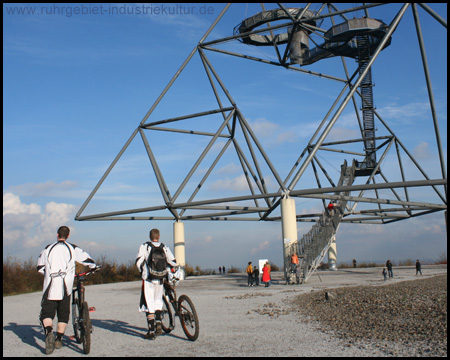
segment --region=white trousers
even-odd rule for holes
[[[152,281],[143,281],[143,286],[141,290],[143,293],[143,300],[141,295],[141,301],[139,311],[144,312],[155,313],[156,310],[162,310],[163,304],[163,298],[162,300],[163,292],[163,284],[160,284],[159,280]]]

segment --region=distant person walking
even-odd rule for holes
[[[270,271],[267,263],[265,264],[264,265],[262,270],[263,274],[262,277],[262,281],[265,285],[265,287],[267,287],[269,286],[270,276]]]
[[[417,258],[416,263],[416,277],[420,271],[420,275],[422,275],[421,266],[421,264]]]
[[[219,274],[222,274],[222,267],[219,267]]]
[[[356,259],[353,259],[353,268],[356,268],[357,267],[357,263]]]
[[[389,278],[393,278],[392,264],[390,260],[387,260],[386,265],[388,272]]]
[[[44,329],[46,337],[45,342],[45,348],[46,354],[51,354],[56,349],[63,348],[62,339],[69,320],[70,312],[70,298],[73,286],[75,274],[75,261],[91,268],[95,268],[96,264],[89,254],[77,246],[67,242],[71,230],[66,226],[61,226],[57,232],[57,241],[47,246],[40,254],[37,265],[37,270],[44,275],[43,296],[41,302],[41,310],[39,318]],[[56,340],[53,332],[53,321],[56,312],[58,319]]]
[[[254,265],[253,276],[256,286],[259,286],[259,271],[256,265],[255,267]]]
[[[384,281],[388,280],[387,279],[387,273],[386,268],[383,268],[382,273],[384,277]]]
[[[253,269],[252,262],[248,262],[248,265],[246,269],[246,272],[248,276],[248,286],[253,286]]]
[[[291,271],[294,272],[295,272],[298,266],[299,262],[298,256],[294,251],[291,256]]]
[[[225,266],[223,266],[222,269],[223,274],[226,274]]]

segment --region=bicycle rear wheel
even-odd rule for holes
[[[85,354],[89,354],[90,350],[91,342],[91,322],[89,312],[89,308],[87,302],[84,302],[82,308],[82,328],[81,330],[82,334],[83,350]]]
[[[186,295],[181,295],[178,301],[180,321],[185,334],[189,340],[194,341],[198,338],[199,334],[199,322],[197,314],[193,303],[190,298]]]
[[[170,303],[166,296],[164,294],[163,299],[163,307],[161,311],[161,316],[162,328],[165,333],[170,333],[174,328],[174,318]]]
[[[80,325],[80,314],[78,304],[78,300],[79,299],[75,298],[72,304],[72,322],[74,331],[74,335],[76,342],[80,344],[82,342],[81,338]]]

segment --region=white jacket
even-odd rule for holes
[[[150,254],[151,248],[146,242],[140,246],[136,259],[136,265],[141,273],[142,280],[147,280],[149,271],[148,272],[148,267],[146,261]],[[168,247],[164,245],[164,250],[166,254],[167,262],[172,266],[176,266],[175,258],[174,256]],[[159,242],[153,242],[154,246],[158,247],[163,244]]]
[[[65,295],[71,295],[73,286],[75,271],[75,261],[91,268],[97,267],[90,255],[77,246],[66,241],[58,241],[49,245],[41,252],[37,265],[37,270],[44,274],[44,278],[43,295],[49,300],[62,300]]]

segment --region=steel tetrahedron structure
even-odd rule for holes
[[[277,3],[268,8],[262,4],[259,12],[236,23],[233,34],[222,38],[212,38],[213,30],[233,5],[228,4],[199,41],[136,128],[79,210],[75,218],[80,221],[111,220],[171,220],[177,222],[191,220],[284,221],[277,211],[286,199],[316,199],[323,209],[312,213],[295,213],[295,222],[314,222],[312,229],[300,239],[285,240],[285,271],[290,253],[297,252],[301,259],[299,277],[305,281],[328,253],[329,257],[340,223],[364,223],[387,224],[447,209],[447,184],[445,158],[419,15],[430,16],[446,30],[446,21],[425,4],[391,4],[385,19],[371,18],[371,10],[388,4],[366,4],[340,9],[330,3],[286,6]],[[310,138],[302,147],[288,170],[282,172],[262,145],[242,108],[213,64],[216,56],[228,57],[290,72],[293,77],[313,77],[340,85],[339,93]],[[430,115],[426,126],[434,129],[440,176],[430,176],[402,140],[401,131],[396,131],[376,108],[372,70],[376,68],[380,54],[396,45],[393,36],[407,13],[412,13],[414,25],[411,29],[411,42],[416,38],[423,67],[422,77],[427,90]],[[138,208],[86,214],[86,208],[130,144],[140,137],[161,195],[161,202]],[[154,113],[163,98],[195,56],[199,59],[216,105],[179,116],[155,118]],[[177,173],[181,182],[177,187],[168,182],[151,140],[152,133],[187,134],[195,140],[202,139],[202,150],[187,173]],[[203,198],[199,195],[225,153],[232,153],[241,172],[247,193],[237,196],[220,196]],[[353,109],[360,136],[330,141],[329,135],[347,107]],[[326,60],[340,58],[344,76],[326,74]],[[410,198],[410,191],[417,188],[427,189],[435,201],[417,201]],[[340,172],[334,178],[322,158],[339,155]],[[304,187],[302,180],[308,174],[315,182],[315,186]],[[209,129],[189,128],[189,124],[201,124],[205,119]],[[255,49],[272,53],[274,58],[260,57]],[[391,181],[392,158],[399,179]],[[324,71],[311,70],[313,65],[323,64]],[[383,166],[389,153],[391,161],[385,170]],[[334,203],[333,212],[326,209],[329,201]]]

